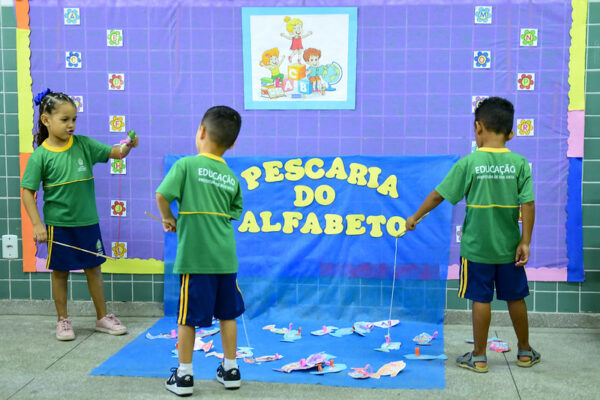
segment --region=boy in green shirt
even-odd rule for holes
[[[526,304],[524,299],[529,293],[524,265],[529,261],[531,236],[534,222],[535,210],[530,168],[526,159],[506,148],[505,143],[513,137],[514,106],[508,101],[498,97],[492,97],[483,101],[475,111],[475,136],[478,149],[457,162],[442,182],[428,196],[415,214],[406,220],[406,230],[414,230],[418,221],[445,199],[454,204],[466,197],[466,210],[461,243],[461,261],[459,297],[472,299],[474,350],[457,358],[457,365],[478,372],[487,372],[486,346],[491,316],[491,304],[495,284],[497,299],[507,301],[509,312],[518,341],[517,365],[523,367],[530,367],[540,361],[541,355],[530,347]],[[522,208],[522,234],[518,224],[520,204]]]
[[[246,310],[236,279],[238,268],[232,219],[238,220],[242,212],[242,195],[239,181],[223,160],[222,155],[233,146],[241,128],[241,116],[234,110],[225,106],[217,106],[209,109],[205,114],[196,135],[197,156],[184,157],[175,163],[156,191],[156,198],[165,231],[177,232],[178,244],[174,272],[181,275],[181,285],[178,318],[178,334],[179,368],[172,368],[172,374],[165,384],[168,390],[180,396],[190,396],[193,392],[193,376],[192,359],[195,336],[195,327],[207,327],[212,325],[213,316],[219,320],[225,361],[217,368],[217,380],[228,389],[238,389],[241,383],[240,374],[236,360],[237,340],[236,318]],[[175,200],[179,203],[178,221],[172,213],[170,203]]]

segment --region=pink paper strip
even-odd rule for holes
[[[567,120],[569,135],[567,157],[575,157],[582,158],[584,153],[584,139],[585,117],[585,112],[582,110],[574,110],[572,111],[568,111],[568,122]]]

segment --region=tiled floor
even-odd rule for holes
[[[196,381],[194,398],[269,399],[383,399],[392,398],[415,399],[567,399],[598,399],[598,376],[600,372],[600,329],[559,328],[531,328],[531,343],[543,356],[543,362],[530,369],[516,368],[514,350],[506,354],[488,353],[490,372],[486,374],[476,374],[454,366],[454,357],[470,349],[463,339],[471,336],[471,327],[466,325],[445,325],[446,353],[449,357],[446,372],[446,389],[429,391],[409,390],[363,390],[321,386],[277,384],[245,381],[239,391],[227,392],[216,381]],[[130,331],[128,335],[116,337],[93,332],[93,317],[74,317],[77,340],[70,342],[55,341],[53,329],[55,318],[51,316],[24,316],[0,315],[0,399],[172,399],[176,397],[165,391],[163,379],[88,376],[89,372],[153,324],[157,318],[132,317],[123,319]],[[490,332],[514,345],[516,339],[510,327],[492,327]],[[401,374],[393,379],[403,379]]]

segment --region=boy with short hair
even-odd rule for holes
[[[180,396],[190,396],[193,392],[193,376],[192,359],[195,336],[195,327],[207,327],[212,325],[213,316],[219,320],[225,361],[217,368],[217,380],[228,389],[240,388],[241,380],[236,358],[237,336],[236,318],[246,310],[236,279],[238,267],[232,219],[238,220],[242,212],[242,196],[240,183],[221,156],[234,145],[241,126],[241,118],[238,112],[226,106],[217,106],[209,109],[205,114],[196,135],[196,145],[199,155],[181,158],[172,167],[156,191],[156,198],[165,231],[177,232],[178,244],[174,272],[181,275],[181,284],[178,317],[178,336],[179,368],[171,368],[172,374],[165,384],[166,389]],[[175,219],[170,208],[170,203],[175,200],[179,203],[179,220]]]
[[[495,284],[497,299],[507,301],[509,312],[518,341],[517,365],[521,367],[530,367],[541,360],[541,355],[530,347],[526,304],[524,299],[529,293],[524,265],[529,261],[531,236],[534,222],[535,209],[530,167],[526,159],[506,148],[505,143],[513,137],[514,106],[508,101],[498,97],[492,97],[483,101],[475,111],[475,136],[478,149],[457,162],[442,182],[428,196],[415,214],[406,220],[406,230],[414,230],[419,219],[437,206],[445,199],[455,204],[466,196],[466,214],[462,230],[459,297],[471,299],[474,303],[472,308],[474,341],[474,350],[457,358],[457,365],[479,373],[488,372],[486,348],[491,315],[491,304]],[[520,204],[522,208],[522,234],[518,224]]]

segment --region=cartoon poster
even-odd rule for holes
[[[353,7],[330,7],[310,8],[262,7],[260,8],[242,8],[243,53],[244,65],[244,96],[246,109],[355,109],[356,68],[357,9]]]

